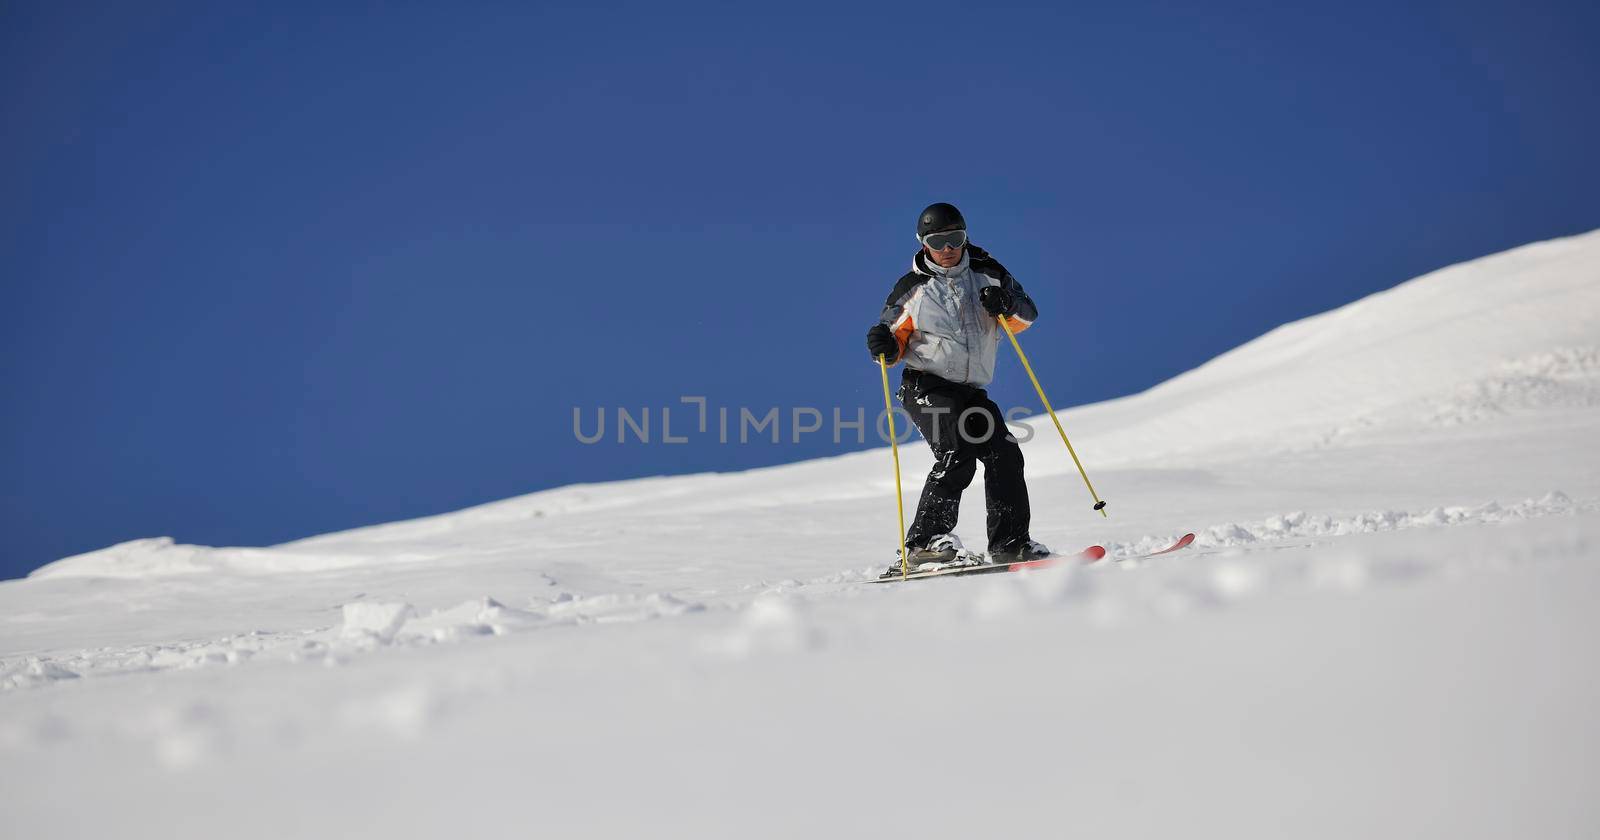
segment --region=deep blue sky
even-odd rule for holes
[[[145,535],[209,544],[259,544],[445,510],[572,482],[769,464],[841,451],[821,434],[800,445],[578,445],[571,432],[572,407],[658,407],[701,393],[715,405],[882,405],[861,337],[911,255],[914,214],[935,199],[961,205],[973,231],[1029,287],[1044,315],[1024,340],[1058,406],[1137,392],[1286,321],[1330,308],[1434,268],[1522,243],[1600,227],[1599,14],[1594,3],[1128,3],[1007,9],[990,4],[688,4],[558,8],[489,4],[215,4],[10,2],[0,6],[0,577],[16,576],[58,557]],[[993,391],[1003,406],[1035,402],[1009,354]]]

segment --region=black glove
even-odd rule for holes
[[[987,286],[980,290],[980,301],[982,305],[991,315],[1000,316],[1010,316],[1016,314],[1017,306],[1014,296],[1007,290],[999,286]]]
[[[893,362],[898,358],[900,351],[898,343],[888,326],[880,323],[870,328],[867,334],[867,346],[872,356],[875,360],[881,355],[889,362]]]

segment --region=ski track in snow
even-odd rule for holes
[[[456,642],[480,636],[501,636],[530,629],[597,623],[621,623],[681,615],[704,610],[703,605],[682,601],[665,592],[645,595],[624,594],[577,598],[564,594],[547,604],[518,609],[504,606],[488,596],[420,616],[411,604],[395,602],[355,602],[341,605],[342,622],[336,625],[286,633],[255,631],[218,639],[77,651],[66,655],[0,658],[0,691],[41,686],[60,680],[154,671],[238,665],[251,660],[335,666],[352,657],[390,646],[414,646]]]

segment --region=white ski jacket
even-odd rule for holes
[[[1027,329],[1038,316],[1037,307],[1021,286],[1002,265],[983,250],[969,243],[959,264],[947,270],[928,259],[920,249],[913,260],[912,270],[900,279],[887,299],[879,321],[890,327],[900,347],[900,357],[908,366],[954,382],[983,387],[993,380],[997,344],[1004,335],[995,318],[982,307],[978,292],[987,285],[1005,287],[1015,299],[1018,311],[1006,321],[1015,333]]]

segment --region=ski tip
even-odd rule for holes
[[[1185,548],[1192,544],[1196,538],[1195,533],[1186,533],[1173,544],[1166,548],[1131,559],[1146,559],[1176,552]]]
[[[1107,550],[1102,546],[1098,545],[1094,545],[1087,548],[1081,552],[1081,556],[1089,562],[1094,562],[1102,559],[1106,556]]]

